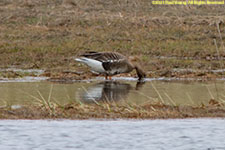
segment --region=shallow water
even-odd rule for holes
[[[8,68],[2,69],[0,68],[1,73],[2,71],[6,72],[4,71],[9,72],[17,72],[28,73],[32,73],[36,75],[40,75],[40,74],[44,73],[44,70],[40,69],[24,69],[12,68]]]
[[[222,102],[225,100],[225,93],[224,95],[225,86],[224,81],[203,82],[193,81],[173,81],[155,80],[144,82],[138,82],[134,80],[128,81],[119,80],[115,81],[104,81],[94,80],[96,81],[80,82],[75,82],[70,84],[66,84],[47,82],[4,82],[0,83],[0,105],[19,105],[28,104],[48,99],[56,101],[61,104],[69,103],[75,101],[80,101],[84,103],[90,103],[102,101],[125,102],[123,101],[134,103],[141,104],[149,102],[160,101],[165,104],[174,105],[196,105],[207,104],[210,99],[214,99],[218,100]]]
[[[12,83],[17,82],[37,82],[44,81],[48,79],[48,77],[39,77],[25,76],[27,77],[17,78],[9,78],[11,79],[7,78],[2,78],[0,79],[0,83],[3,83],[14,82]]]
[[[30,150],[49,149],[47,150],[69,149],[84,150],[102,149],[113,150],[123,149],[136,150],[136,149],[147,150],[151,149],[164,150],[224,150],[225,148],[224,140],[225,136],[224,119],[187,119],[181,120],[177,119],[177,120],[127,120],[105,121],[87,120],[62,120],[58,121],[38,120],[0,120],[0,134],[1,132],[0,141],[0,149],[15,150]]]

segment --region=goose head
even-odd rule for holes
[[[139,78],[140,81],[141,79],[146,77],[146,74],[142,68],[140,64],[140,59],[136,56],[132,56],[128,57],[128,59],[131,64],[136,71],[137,74]]]

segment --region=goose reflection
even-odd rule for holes
[[[136,89],[134,90],[139,90],[142,86],[145,83],[143,82],[137,82],[136,86],[134,89],[130,84],[126,83],[123,83],[115,81],[105,81],[96,84],[84,90],[84,91],[81,96],[81,99],[85,102],[89,103],[97,101],[107,101],[105,102],[116,101],[126,99],[127,96],[131,90]]]

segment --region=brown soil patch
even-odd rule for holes
[[[140,105],[130,104],[110,104],[106,103],[96,104],[80,104],[76,103],[68,104],[64,106],[50,106],[52,107],[46,106],[24,106],[21,108],[16,109],[8,108],[0,108],[0,119],[94,119],[100,118],[105,119],[120,119],[118,118],[126,119],[158,119],[181,118],[187,118],[210,117],[225,117],[225,110],[223,105],[212,99],[207,106],[202,105],[198,107],[184,106],[170,106],[159,103],[151,104]]]

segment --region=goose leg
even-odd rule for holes
[[[112,80],[112,78],[113,77],[109,76],[109,80]]]
[[[109,76],[105,75],[105,80],[108,80],[108,77]]]

